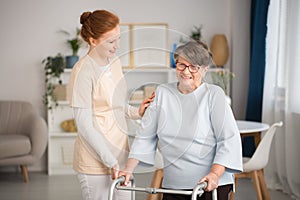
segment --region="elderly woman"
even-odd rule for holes
[[[146,111],[136,137],[132,145],[128,161],[126,167],[119,174],[119,176],[126,175],[125,186],[138,163],[152,165],[154,164],[156,150],[158,147],[163,157],[164,165],[164,174],[162,187],[169,189],[179,189],[188,190],[193,188],[200,182],[207,181],[208,185],[204,194],[198,199],[211,199],[211,191],[216,188],[218,192],[218,200],[225,200],[233,189],[234,177],[234,173],[238,173],[242,171],[242,154],[240,136],[232,110],[226,101],[224,92],[220,87],[203,82],[203,78],[208,68],[212,63],[212,57],[207,47],[204,43],[191,41],[177,48],[174,54],[176,65],[176,73],[178,82],[159,85],[155,93],[155,98]],[[164,194],[163,200],[187,199],[191,199],[190,196],[174,194]]]

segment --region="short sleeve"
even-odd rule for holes
[[[92,106],[92,92],[93,88],[92,73],[89,73],[89,71],[82,68],[83,69],[78,70],[71,74],[69,86],[70,104],[71,107],[86,108],[91,108]]]

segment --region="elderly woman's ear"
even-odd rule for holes
[[[203,72],[207,72],[209,68],[209,66],[201,66],[197,65],[202,71]]]

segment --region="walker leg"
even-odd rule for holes
[[[121,182],[124,182],[125,181],[125,177],[123,175],[122,177],[115,179],[112,183],[110,187],[108,196],[108,200],[113,200],[113,196],[114,190],[117,184]]]
[[[217,200],[217,189],[214,189],[212,192],[212,198],[213,200]]]

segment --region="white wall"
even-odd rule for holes
[[[250,1],[228,0],[154,0],[150,1],[134,0],[118,1],[120,0],[91,0],[87,1],[77,0],[62,0],[58,1],[46,0],[28,0],[24,1],[12,0],[1,0],[0,5],[0,24],[1,28],[0,47],[0,99],[14,100],[25,100],[31,102],[42,116],[46,116],[46,111],[42,101],[42,96],[44,92],[44,75],[43,66],[41,62],[44,58],[50,55],[54,55],[60,52],[65,55],[70,53],[65,43],[66,38],[57,32],[62,29],[69,31],[73,31],[75,27],[79,27],[79,18],[82,12],[88,10],[103,9],[107,9],[112,11],[119,15],[121,22],[165,22],[169,24],[169,28],[181,32],[188,35],[193,26],[203,24],[203,39],[209,43],[213,35],[217,33],[221,33],[226,34],[229,41],[231,57],[227,64],[236,73],[236,77],[233,83],[232,89],[233,99],[233,107],[236,117],[240,119],[244,117],[246,90],[248,88],[249,34],[249,23]],[[175,42],[179,42],[179,35],[170,33],[170,46]],[[45,157],[40,163],[30,169],[45,169]],[[85,52],[81,51],[82,56]]]
[[[244,119],[246,114],[247,101],[249,76],[250,60],[250,14],[251,2],[250,0],[244,1],[236,0],[232,0],[231,15],[231,21],[232,25],[231,34],[231,65],[232,69],[235,74],[235,77],[232,82],[232,105],[236,118],[240,119]]]

